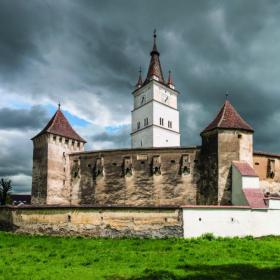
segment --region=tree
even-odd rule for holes
[[[0,199],[1,205],[6,205],[7,202],[12,189],[12,184],[11,180],[5,179],[6,178],[1,178],[0,183]]]

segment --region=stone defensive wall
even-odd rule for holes
[[[103,237],[139,237],[152,238],[175,237],[182,237],[183,233],[182,210],[177,207],[124,207],[77,206],[73,207],[69,206],[23,206],[19,207],[7,206],[6,207],[0,206],[0,229],[12,231],[17,233],[40,234],[70,236],[80,235],[80,236]]]
[[[267,200],[265,208],[252,208],[248,206],[198,206],[190,205],[179,207],[149,207],[87,206],[22,206],[18,207],[10,206],[0,206],[0,230],[6,230],[18,233],[72,236],[107,237],[113,238],[124,237],[161,238],[172,237],[184,237],[186,238],[197,237],[207,233],[211,233],[215,236],[230,237],[238,236],[242,237],[250,235],[257,237],[268,235],[280,235],[280,199],[271,198]]]
[[[70,163],[69,194],[65,193],[64,197],[70,197],[66,203],[71,202],[72,205],[94,204],[95,205],[124,205],[145,206],[149,205],[154,206],[170,205],[197,204],[197,193],[199,178],[199,147],[174,147],[170,148],[159,148],[131,149],[96,151],[70,154]],[[64,201],[57,196],[62,193],[55,189],[49,188],[48,192],[49,200],[49,204],[62,204]]]

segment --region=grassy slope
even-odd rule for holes
[[[127,279],[210,279],[280,279],[280,238],[270,237],[255,240],[250,238],[240,239],[221,239],[209,240],[200,238],[191,240],[177,239],[156,240],[124,239],[95,239],[50,237],[17,235],[0,232],[0,279]]]

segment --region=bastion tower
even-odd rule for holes
[[[160,55],[156,43],[156,34],[154,31],[154,41],[152,50],[150,54],[151,58],[146,79],[142,82],[141,69],[138,81],[136,85],[136,89],[132,92],[134,99],[134,108],[132,111],[132,123],[131,142],[132,148],[163,147],[180,147],[179,113],[177,106],[177,98],[179,94],[173,83],[170,70],[168,79],[165,83],[159,57]]]
[[[65,117],[61,110],[59,105],[58,109],[47,125],[41,132],[31,139],[33,142],[33,159],[32,182],[32,204],[68,204],[67,199],[71,198],[69,177],[70,170],[69,163],[69,159],[68,155],[71,153],[84,151],[84,144],[87,142],[77,134]]]
[[[202,140],[201,157],[201,168],[202,188],[199,193],[199,200],[201,204],[210,204],[214,205],[218,204],[223,205],[229,205],[232,203],[231,198],[231,192],[232,182],[231,169],[233,161],[242,161],[246,162],[253,168],[253,129],[238,113],[228,100],[226,100],[216,117],[201,133]]]

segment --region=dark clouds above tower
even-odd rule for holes
[[[38,130],[46,116],[42,108],[46,104],[56,104],[60,101],[65,109],[82,119],[88,121],[91,125],[85,133],[92,141],[90,148],[94,148],[96,143],[109,142],[115,147],[129,145],[127,131],[124,127],[129,127],[132,98],[130,93],[137,81],[139,65],[143,67],[143,80],[147,72],[152,44],[152,29],[157,28],[159,52],[164,76],[171,70],[176,88],[182,93],[180,97],[182,144],[191,145],[200,143],[199,133],[215,115],[223,102],[225,93],[229,92],[231,102],[245,120],[252,125],[255,131],[255,148],[280,153],[279,140],[280,69],[280,36],[279,27],[280,2],[271,0],[204,1],[200,0],[186,1],[132,1],[128,0],[112,1],[70,0],[66,1],[39,1],[35,0],[19,1],[1,0],[0,5],[0,118],[1,142],[5,141],[5,148],[12,152],[18,138],[27,143],[17,147],[18,156],[13,157],[13,161],[7,160],[1,176],[23,174],[30,177],[31,155],[31,147],[29,138]],[[122,126],[118,132],[111,133],[101,128],[114,127]],[[1,145],[0,158],[9,158]],[[11,118],[5,117],[11,113]]]

